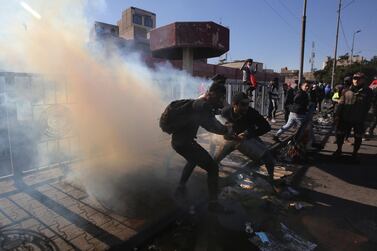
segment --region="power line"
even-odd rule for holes
[[[264,2],[268,5],[271,10],[274,10],[272,11],[276,13],[275,14],[279,16],[289,27],[293,29],[295,33],[298,33],[296,29],[295,31],[295,28],[282,16],[280,14],[275,8],[273,8],[267,0],[264,0]]]
[[[284,2],[284,0],[283,1],[279,1],[279,2],[291,15],[292,16],[297,19],[300,19],[300,17],[298,16],[289,8],[287,6]]]
[[[347,39],[345,34],[342,22],[342,20],[340,17],[340,24],[341,30],[345,41],[346,47],[347,45],[348,50],[351,50]]]
[[[355,0],[351,0],[349,3],[344,6],[341,10],[343,10],[355,2]]]

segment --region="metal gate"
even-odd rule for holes
[[[253,91],[253,100],[252,107],[258,111],[262,115],[266,116],[268,113],[269,100],[268,87],[268,82],[258,82],[258,86],[256,90]],[[235,80],[231,80],[226,83],[227,91],[226,97],[228,103],[231,104],[231,100],[233,95],[238,92],[246,92],[248,86],[244,84],[240,81]],[[284,111],[283,106],[285,98],[283,88],[279,86],[279,100],[278,111]]]
[[[20,73],[0,72],[0,178],[8,177],[67,163],[74,161],[78,155],[78,138],[73,134],[72,113],[72,108],[76,104],[69,93],[69,86],[67,83],[59,84],[39,75]]]

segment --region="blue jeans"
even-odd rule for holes
[[[290,112],[287,123],[284,125],[277,131],[276,136],[279,136],[283,133],[288,130],[292,127],[296,125],[297,128],[299,128],[302,124],[303,123],[305,118],[305,114],[299,114],[291,112]]]

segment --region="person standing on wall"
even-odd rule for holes
[[[242,83],[250,87],[246,90],[246,92],[251,99],[252,97],[252,92],[256,89],[257,85],[257,83],[255,75],[257,71],[257,65],[254,70],[253,67],[253,60],[251,59],[247,59],[241,68],[242,72]]]

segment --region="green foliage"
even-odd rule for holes
[[[352,75],[357,72],[364,72],[365,76],[366,83],[370,83],[373,79],[374,76],[377,76],[377,56],[374,56],[370,61],[366,60],[361,63],[354,63],[350,65],[342,66],[337,66],[335,72],[335,81],[334,79],[335,84],[342,83],[344,78],[344,77]],[[331,83],[331,76],[332,70],[333,60],[328,60],[327,64],[323,70],[315,71],[314,75],[317,81],[327,83]],[[338,57],[344,59],[348,58],[348,54]]]

